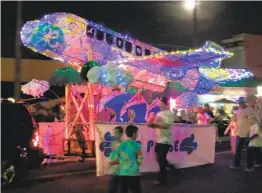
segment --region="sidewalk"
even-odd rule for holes
[[[78,157],[68,157],[64,159],[59,159],[55,162],[45,166],[40,169],[34,170],[29,171],[27,176],[24,181],[35,179],[54,178],[56,178],[64,176],[68,176],[81,173],[88,173],[91,169],[91,171],[95,169],[96,168],[95,159],[96,158],[86,158],[84,162],[82,163],[78,162]]]

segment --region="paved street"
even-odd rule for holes
[[[248,192],[253,193],[261,193],[262,181],[262,167],[251,173],[247,173],[242,170],[238,171],[230,171],[228,168],[228,163],[231,159],[230,153],[221,153],[216,155],[216,163],[213,165],[204,166],[179,170],[174,172],[169,172],[170,185],[167,187],[154,187],[152,183],[156,174],[146,174],[142,175],[142,187],[144,193],[190,193],[244,193]],[[51,166],[46,168],[43,172],[39,171],[34,173],[34,177],[38,175],[47,177],[41,178],[32,178],[18,184],[14,187],[3,190],[3,193],[81,193],[102,193],[107,192],[107,183],[108,177],[95,177],[94,159],[83,164],[79,163],[69,163],[57,166]],[[63,175],[54,175],[58,173]],[[63,172],[67,172],[64,176]]]

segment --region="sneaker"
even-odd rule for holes
[[[231,170],[239,170],[240,168],[240,166],[236,166],[232,164],[230,164],[229,167]]]
[[[167,184],[157,181],[153,182],[153,184],[157,186],[162,186]]]
[[[260,167],[260,164],[254,164],[254,167]]]
[[[175,168],[177,167],[173,164],[168,164],[166,168],[168,171],[173,170],[177,169]]]
[[[247,172],[251,172],[254,171],[254,168],[245,168],[246,173]]]

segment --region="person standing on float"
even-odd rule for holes
[[[148,126],[152,128],[156,129],[156,137],[157,135],[155,150],[158,163],[159,166],[158,179],[154,184],[157,185],[163,185],[167,183],[167,167],[175,167],[168,163],[168,162],[166,157],[172,143],[172,136],[171,132],[173,121],[174,123],[174,118],[173,113],[169,110],[168,103],[168,97],[164,97],[160,100],[160,104],[159,104],[161,111],[157,114],[155,118],[153,119],[148,120]]]

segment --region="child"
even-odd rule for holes
[[[117,193],[119,190],[120,181],[119,178],[119,165],[111,165],[109,169],[109,173],[111,176],[109,183],[109,193]],[[109,158],[110,160],[111,161],[115,159],[116,157],[116,151],[120,145],[123,132],[123,128],[120,126],[116,127],[115,127],[113,133],[115,140],[112,144],[112,151]]]
[[[236,152],[236,142],[238,131],[236,119],[237,119],[236,113],[235,115],[234,113],[229,124],[227,128],[224,133],[224,135],[227,135],[230,130],[230,136],[231,146],[231,150],[234,155]]]
[[[198,124],[199,124],[203,125],[208,123],[208,120],[204,113],[204,109],[201,107],[199,107],[198,110],[197,117],[196,115],[197,123]]]
[[[133,125],[129,125],[126,129],[126,133],[127,139],[126,141],[122,142],[117,150],[117,158],[109,163],[112,165],[117,164],[120,166],[119,175],[121,182],[121,193],[127,193],[130,189],[132,193],[141,193],[140,177],[139,170],[142,160],[142,156],[141,147],[140,143],[136,142],[137,137],[138,133],[138,127],[137,127]]]
[[[250,172],[254,170],[253,165],[253,161],[255,161],[255,167],[259,167],[260,165],[260,153],[262,145],[262,136],[258,122],[254,116],[250,116],[249,115],[248,120],[251,126],[252,125],[250,129],[250,137],[248,140],[247,159],[247,167],[245,170],[245,171]]]

